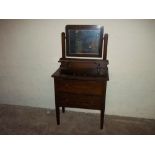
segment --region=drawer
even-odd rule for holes
[[[62,79],[55,79],[55,91],[59,92],[74,93],[79,94],[96,95],[103,95],[105,93],[106,87],[106,82],[102,81],[94,81],[78,80]]]
[[[102,107],[104,103],[104,99],[103,97],[95,96],[83,95],[75,94],[61,93],[57,93],[56,98],[56,104],[60,105],[58,106],[71,107],[79,108],[94,109],[101,109],[101,107]]]

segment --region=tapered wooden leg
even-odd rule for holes
[[[65,107],[62,107],[62,112],[65,113]]]
[[[100,129],[103,129],[104,121],[104,109],[101,110],[100,121]]]
[[[56,115],[57,125],[61,124],[60,123],[60,111],[58,106],[56,106]]]

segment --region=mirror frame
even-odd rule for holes
[[[103,39],[104,27],[99,25],[66,25],[66,56],[69,57],[88,57],[101,58],[102,56],[102,49]],[[91,34],[89,33],[86,32],[89,31],[93,32],[93,30],[95,34],[97,31],[99,34],[98,39],[95,43],[94,52],[90,45],[89,47],[85,46],[88,45],[88,40],[89,42],[93,43],[93,41],[94,37],[92,35],[92,42],[91,42],[91,38],[88,36],[91,36],[92,32]],[[79,40],[79,45],[83,45],[79,47],[81,51],[78,51],[77,47],[76,49],[77,43],[77,38],[76,33],[77,33],[80,32],[80,38],[85,38],[82,40],[83,39]],[[71,31],[73,35],[71,37]],[[88,37],[89,39],[89,40],[87,39]],[[89,50],[90,48],[90,52]],[[87,49],[87,53],[86,51]],[[84,32],[86,33],[83,33]]]

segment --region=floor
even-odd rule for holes
[[[99,127],[100,117],[99,119],[99,114],[76,112],[66,111],[65,113],[61,113],[61,123],[58,127],[56,124],[55,115],[55,111],[46,109],[38,108],[25,107],[21,106],[6,105],[0,104],[0,134],[3,135],[59,135],[155,135],[155,120],[124,117],[106,115],[105,118],[104,128],[102,131]]]

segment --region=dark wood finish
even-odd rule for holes
[[[59,71],[61,70],[59,69],[51,76],[54,77],[55,91],[56,112],[57,120],[57,124],[61,123],[60,122],[60,115],[59,108],[57,107],[62,107],[62,111],[64,112],[63,107],[77,108],[92,109],[97,110],[101,110],[101,117],[100,124],[101,130],[103,127],[104,118],[105,102],[106,86],[108,78],[108,71],[106,75],[107,76],[101,77],[79,76],[69,75],[63,74]]]
[[[104,123],[105,100],[106,95],[106,91],[107,81],[109,80],[108,69],[107,65],[109,63],[107,59],[107,52],[108,34],[104,34],[104,39],[102,36],[101,43],[105,43],[104,44],[103,51],[101,50],[100,56],[103,58],[99,59],[93,59],[67,58],[66,55],[66,45],[68,50],[68,36],[67,34],[65,38],[65,33],[61,33],[62,47],[62,57],[59,61],[61,64],[59,68],[52,76],[54,78],[55,94],[56,119],[59,126],[60,122],[60,107],[62,107],[62,111],[64,114],[65,110],[65,107],[76,108],[92,109],[96,110],[100,110],[101,113],[100,118],[100,127],[102,130]],[[97,27],[98,26],[79,25],[69,25],[65,28],[67,33],[69,28],[78,29],[89,29],[87,28],[96,29]],[[100,47],[102,47],[102,44],[101,45]],[[66,38],[66,43],[65,41]]]
[[[62,63],[61,64],[60,68],[62,73],[69,74],[71,75],[72,74],[88,76],[88,75],[91,76],[104,76],[106,73],[108,69],[107,65],[109,64],[108,60],[99,60],[93,59],[95,60],[87,59],[66,59],[62,58],[58,61]]]
[[[108,34],[105,34],[103,40],[104,45],[102,55],[103,58],[101,59],[84,59],[66,58],[65,55],[65,45],[62,45],[62,57],[59,61],[61,64],[60,68],[62,73],[68,74],[81,75],[83,74],[85,76],[104,76],[106,73],[108,68],[107,66],[109,63],[107,59],[107,50],[108,38]],[[65,35],[63,34],[62,44],[65,44]]]
[[[104,28],[103,26],[95,25],[66,25],[66,56],[81,57],[100,57],[101,59],[102,55],[102,42],[103,38]],[[98,50],[99,54],[98,55],[88,54],[78,54],[74,53],[74,54],[69,53],[69,47],[70,49],[69,40],[69,30],[100,30],[100,34],[99,38],[100,37],[99,41],[98,45],[99,43],[99,52]]]
[[[100,129],[103,129],[104,119],[104,109],[101,109],[101,114],[100,125]]]
[[[70,93],[72,94],[66,93],[60,93],[57,97],[56,95],[56,99],[57,99],[59,104],[57,105],[64,107],[80,108],[90,109],[94,109],[99,110],[101,109],[102,102],[102,98],[101,96],[91,95],[76,94],[76,93],[74,94]]]
[[[103,40],[104,40],[104,44],[103,55],[103,60],[106,60],[107,58],[107,52],[108,38],[108,34],[105,34]]]
[[[60,92],[72,93],[88,95],[100,95],[105,93],[105,89],[104,88],[105,82],[101,81],[85,80],[77,80],[71,79],[67,80],[67,79],[65,80],[61,78],[57,79],[55,79],[55,91]],[[87,80],[87,77],[86,78]]]
[[[62,58],[65,58],[65,33],[63,32],[61,33],[61,37],[62,49]]]
[[[57,125],[61,124],[60,123],[60,110],[58,105],[56,105],[56,115]]]
[[[65,108],[66,107],[62,106],[62,112],[65,113]]]

